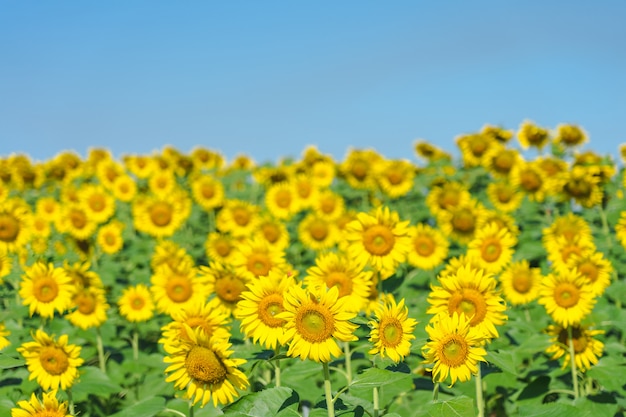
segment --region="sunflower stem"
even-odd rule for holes
[[[274,362],[274,372],[275,386],[280,388],[281,384],[281,376],[280,359],[275,359]],[[280,347],[275,348],[275,355],[278,356],[280,352]]]
[[[477,417],[484,417],[484,408],[483,389],[482,385],[481,366],[479,362],[477,369],[478,369],[477,373],[475,377],[476,387],[476,400],[478,411]]]
[[[193,401],[189,401],[189,417],[194,417],[194,406],[192,402]]]
[[[572,380],[573,386],[574,397],[576,400],[579,396],[578,382],[576,365],[575,360],[575,354],[572,325],[568,326],[568,335],[570,363]]]
[[[101,334],[100,329],[99,327],[96,327],[96,338],[98,355],[99,363],[100,370],[104,373],[106,373],[106,368],[104,351],[103,342]]]
[[[433,391],[433,402],[434,402],[438,401],[439,387],[440,383],[439,382],[435,382],[434,384]]]
[[[66,391],[66,392],[68,399],[68,410],[70,415],[74,416],[75,414],[75,407],[71,390],[71,388],[67,388]]]
[[[344,342],[344,347],[345,363],[346,373],[347,385],[350,385],[352,382],[351,356],[350,344],[348,341]]]
[[[379,400],[379,386],[374,386],[373,389],[373,397],[374,417],[379,417],[379,407],[380,409]]]
[[[329,367],[327,362],[322,362],[324,375],[324,380],[325,396],[327,408],[328,417],[335,417],[335,413],[333,400],[332,393],[330,377],[330,372]]]

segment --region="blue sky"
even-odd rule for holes
[[[552,129],[560,123],[577,123],[591,135],[587,149],[613,155],[626,139],[626,2],[622,1],[503,1],[449,1],[435,2],[401,1],[280,2],[138,1],[58,1],[50,2],[0,1],[0,157],[22,152],[42,161],[70,148],[83,156],[90,147],[107,147],[116,156],[135,153],[149,154],[171,144],[186,153],[198,144],[219,151],[228,159],[244,152],[258,162],[275,161],[287,156],[299,157],[308,144],[341,160],[350,148],[373,148],[388,158],[414,158],[413,142],[422,138],[453,152],[455,136],[479,130],[485,123],[516,129],[525,118]]]

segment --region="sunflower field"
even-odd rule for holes
[[[389,159],[372,149],[351,148],[340,162],[309,145],[299,158],[287,157],[259,164],[243,153],[229,162],[216,150],[199,146],[186,153],[170,145],[149,155],[127,154],[117,159],[105,148],[91,148],[85,157],[66,150],[47,161],[32,161],[27,154],[0,155],[0,417],[306,416],[480,416],[625,416],[626,407],[626,275],[625,147],[618,150],[619,160],[587,150],[588,134],[576,124],[562,124],[552,129],[525,120],[516,131],[492,125],[455,138],[458,158],[425,141],[415,141],[410,152],[415,158]]]

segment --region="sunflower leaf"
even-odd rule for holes
[[[152,397],[138,402],[121,411],[110,416],[111,417],[152,417],[164,410],[165,406],[165,399],[162,397]]]
[[[19,367],[24,365],[25,361],[22,359],[15,358],[11,356],[1,353],[0,354],[0,369],[9,369]]]
[[[466,396],[461,396],[445,401],[436,401],[430,404],[427,409],[428,411],[428,416],[433,417],[474,417],[476,413],[473,399]]]
[[[273,387],[262,391],[246,395],[235,402],[223,408],[224,414],[230,416],[262,417],[269,416],[284,416],[297,415],[296,411],[299,401],[299,397],[297,393],[291,389],[286,387]]]
[[[350,386],[352,388],[375,387],[393,384],[411,377],[411,375],[405,373],[389,371],[389,370],[374,368],[370,368],[359,374],[356,378],[355,378]]]

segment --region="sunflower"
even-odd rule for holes
[[[252,170],[256,165],[255,161],[249,155],[243,154],[237,154],[230,163],[228,167],[228,171],[237,170]]]
[[[104,223],[114,215],[116,207],[115,204],[115,199],[102,185],[87,184],[82,186],[79,192],[79,197],[90,219],[99,224]]]
[[[542,281],[538,302],[545,307],[547,312],[557,324],[565,327],[579,324],[592,310],[596,301],[593,295],[592,288],[587,279],[575,270],[568,270],[564,269],[557,273],[548,274]]]
[[[308,209],[312,207],[319,198],[319,189],[312,178],[308,174],[300,173],[294,176],[290,181],[291,184],[295,191],[296,205],[300,210]]]
[[[424,140],[419,140],[414,143],[414,149],[416,154],[421,157],[429,161],[435,161],[443,159],[450,160],[451,156],[447,153],[441,149],[437,147],[431,143]]]
[[[90,214],[87,210],[84,205],[78,202],[70,202],[63,205],[61,210],[61,214],[56,225],[57,228],[60,232],[68,234],[75,239],[80,240],[86,240],[92,236],[97,229],[98,225],[90,216]]]
[[[373,283],[373,271],[365,270],[363,264],[359,264],[356,260],[342,253],[329,252],[318,256],[315,261],[315,265],[308,268],[304,280],[306,286],[316,292],[324,291],[328,288],[336,287],[338,290],[338,298],[347,298],[346,309],[352,312],[358,313],[364,308],[372,291]]]
[[[138,284],[135,286],[130,286],[124,289],[117,302],[120,314],[128,321],[134,323],[147,321],[153,317],[155,308],[149,288],[143,284]]]
[[[445,260],[448,255],[449,246],[449,242],[440,230],[424,223],[420,223],[415,226],[412,226],[410,230],[411,242],[411,248],[407,255],[407,260],[410,265],[423,270],[431,270],[437,267]]]
[[[188,308],[195,303],[205,300],[209,294],[209,290],[203,283],[202,279],[199,277],[197,268],[188,262],[182,262],[174,269],[164,266],[157,268],[151,276],[151,290],[156,306],[157,311],[167,314],[171,316],[181,309]]]
[[[526,120],[521,123],[517,132],[517,138],[522,148],[527,149],[531,146],[540,150],[550,141],[550,136],[548,130],[537,125],[531,121]]]
[[[62,267],[56,267],[51,263],[47,264],[40,261],[29,267],[25,265],[20,286],[19,294],[23,301],[23,305],[29,305],[30,316],[36,313],[45,318],[53,318],[55,310],[62,314],[64,312],[72,306],[72,298],[74,291],[74,287],[71,279]]]
[[[286,181],[281,182],[270,185],[265,194],[265,204],[268,210],[276,219],[287,220],[293,217],[301,208],[300,203],[297,197],[297,192],[294,186],[290,183]]]
[[[487,195],[490,201],[497,210],[504,212],[512,212],[519,208],[522,202],[524,195],[516,188],[511,185],[509,181],[499,181],[495,182],[492,182],[487,185]]]
[[[172,316],[173,321],[162,327],[162,337],[158,342],[164,344],[179,344],[181,339],[185,339],[189,340],[190,336],[186,332],[187,328],[195,329],[200,328],[207,337],[227,340],[231,337],[230,330],[230,311],[224,308],[217,299],[214,298],[207,302],[201,300],[175,312]]]
[[[238,252],[232,257],[231,265],[237,274],[248,280],[260,277],[267,276],[272,269],[286,270],[287,266],[284,251],[272,248],[264,239],[246,239],[238,248]]]
[[[258,343],[265,348],[274,350],[279,346],[286,344],[287,340],[285,329],[285,320],[275,317],[284,310],[283,305],[284,295],[289,288],[295,284],[294,279],[286,274],[275,271],[271,271],[267,277],[250,282],[247,286],[247,290],[242,292],[235,317],[240,320],[241,331],[248,337],[252,339],[254,344]]]
[[[613,269],[610,261],[604,258],[603,252],[594,251],[583,254],[572,254],[564,267],[577,270],[582,276],[586,278],[591,286],[592,292],[594,296],[599,296],[603,294],[605,290],[611,283],[611,276]]]
[[[371,214],[360,212],[356,219],[347,225],[344,238],[347,242],[348,255],[361,263],[367,263],[382,274],[382,279],[390,277],[398,265],[406,260],[406,256],[410,249],[411,241],[409,225],[409,221],[401,221],[397,212],[391,210],[387,207],[380,206]]]
[[[29,380],[36,379],[38,384],[45,390],[56,389],[60,386],[64,390],[71,387],[78,376],[78,367],[82,365],[84,361],[80,357],[81,347],[77,345],[68,344],[68,336],[64,334],[60,336],[58,340],[39,329],[32,336],[35,341],[25,342],[16,350],[26,359],[26,364],[30,374]]]
[[[125,244],[122,235],[124,224],[119,221],[114,221],[103,226],[98,230],[96,238],[96,243],[103,252],[110,255],[120,252]]]
[[[456,207],[462,206],[470,202],[471,198],[471,195],[466,186],[460,183],[456,182],[445,181],[443,184],[432,187],[426,198],[426,203],[432,215],[438,217],[441,213],[446,212]]]
[[[602,203],[603,195],[603,190],[600,177],[596,173],[594,169],[579,166],[575,166],[570,170],[560,174],[555,180],[553,186],[556,192],[560,197],[562,201],[568,201],[572,199],[585,208],[591,208]]]
[[[481,129],[480,133],[485,136],[492,138],[496,143],[501,144],[506,144],[512,139],[514,135],[514,131],[506,129],[500,126],[497,126],[486,124]]]
[[[341,195],[329,189],[321,191],[313,206],[313,211],[323,218],[333,221],[338,219],[345,211],[345,201]]]
[[[2,279],[10,274],[13,266],[13,259],[11,255],[7,253],[2,249],[0,249],[0,284],[4,283]]]
[[[114,198],[118,200],[126,203],[130,202],[134,199],[137,194],[137,184],[131,176],[126,174],[122,174],[115,178],[114,182],[113,182],[111,191]]]
[[[341,235],[338,226],[332,221],[325,218],[315,212],[311,212],[304,216],[298,225],[298,238],[306,248],[316,251],[333,248],[339,242]]]
[[[50,222],[55,222],[59,216],[61,211],[61,206],[59,202],[53,197],[49,196],[45,196],[37,199],[35,206],[35,213],[46,220]]]
[[[552,240],[548,240],[545,244],[545,248],[548,254],[548,259],[555,269],[560,269],[565,266],[571,257],[575,255],[584,256],[589,255],[596,252],[596,247],[592,236],[581,235],[581,236],[574,239],[568,240],[566,236],[560,236]]]
[[[209,174],[202,174],[189,178],[192,197],[200,207],[207,211],[215,209],[222,206],[225,196],[225,192],[224,187],[221,181],[213,175]]]
[[[10,335],[10,331],[8,330],[3,322],[0,322],[0,350],[1,350],[5,348],[11,344],[9,340],[6,337]]]
[[[191,211],[191,200],[185,191],[176,188],[166,194],[160,195],[146,195],[139,198],[135,199],[132,208],[133,220],[136,229],[157,238],[168,237],[172,236],[182,225],[187,219]]]
[[[23,247],[29,242],[32,232],[31,224],[32,220],[32,212],[29,205],[20,198],[14,197],[0,201],[0,247],[7,252],[14,252]]]
[[[511,261],[514,251],[513,247],[516,245],[517,241],[506,229],[500,227],[495,223],[490,223],[478,230],[473,240],[468,243],[467,257],[471,259],[481,268],[490,273],[497,274]]]
[[[163,196],[168,194],[174,191],[177,187],[177,183],[175,174],[172,169],[159,169],[152,173],[152,174],[148,180],[148,187],[152,194],[159,196]]]
[[[217,232],[213,232],[208,234],[205,244],[205,253],[210,262],[216,262],[224,264],[230,264],[234,255],[237,251],[237,239],[229,234]]]
[[[190,155],[193,161],[195,169],[205,170],[220,169],[224,166],[225,161],[222,154],[217,151],[205,148],[200,146],[196,146],[191,152]]]
[[[471,319],[465,315],[455,312],[451,315],[443,312],[434,317],[426,327],[429,338],[428,342],[422,347],[423,363],[433,365],[432,372],[432,379],[437,382],[445,382],[449,375],[451,379],[451,386],[455,384],[457,380],[463,382],[470,380],[472,374],[476,375],[479,371],[478,367],[480,361],[486,362],[486,352],[483,346],[485,341],[484,336],[480,329],[471,325]]]
[[[115,179],[119,176],[125,173],[124,167],[118,162],[114,160],[110,159],[111,160],[104,161],[98,164],[95,168],[95,172],[98,179],[102,185],[106,188],[110,190],[113,186]]]
[[[168,240],[161,240],[155,247],[154,252],[150,260],[150,265],[153,270],[156,270],[163,266],[165,266],[172,270],[177,270],[180,264],[184,268],[194,263],[192,256],[188,254],[186,250],[176,243]]]
[[[626,249],[626,210],[620,212],[619,218],[617,223],[614,228],[616,238],[621,244]]]
[[[308,359],[318,362],[330,362],[331,356],[338,357],[343,353],[337,342],[338,341],[348,342],[358,340],[354,333],[358,326],[349,321],[357,315],[346,308],[347,298],[338,298],[339,291],[336,287],[314,294],[298,285],[294,285],[289,287],[284,296],[283,306],[285,311],[276,315],[276,318],[285,320],[286,338],[289,342],[288,356],[298,357],[302,360]]]
[[[72,281],[72,282],[76,288],[89,288],[93,287],[101,289],[105,289],[99,274],[90,269],[92,265],[88,262],[78,262],[71,264],[66,260],[63,265],[63,268]]]
[[[330,160],[318,160],[311,165],[310,172],[311,180],[315,185],[321,189],[328,187],[332,184],[335,178],[337,169],[334,161]]]
[[[466,245],[475,237],[476,233],[484,223],[485,217],[487,210],[477,199],[471,199],[465,203],[454,207],[446,211],[441,212],[437,218],[440,229],[447,237],[461,244]]]
[[[509,176],[509,181],[512,187],[522,191],[532,201],[538,202],[540,203],[544,201],[546,194],[549,190],[550,184],[544,173],[539,167],[536,162],[521,162],[512,169]]]
[[[586,220],[578,215],[570,212],[568,214],[556,217],[550,225],[542,230],[542,241],[545,247],[550,242],[555,240],[561,236],[565,237],[565,241],[572,241],[584,237],[591,241],[592,237],[591,228]]]
[[[495,177],[498,178],[507,179],[510,172],[516,165],[523,161],[523,159],[518,150],[507,148],[500,144],[496,144],[490,148],[490,149],[485,157],[485,163],[484,167]]]
[[[489,153],[489,149],[497,143],[491,135],[473,134],[466,134],[456,138],[456,143],[460,150],[463,161],[465,167],[472,167],[484,165],[486,161],[486,157]]]
[[[200,276],[207,288],[208,294],[214,294],[222,306],[226,307],[231,313],[235,311],[238,303],[241,299],[241,294],[245,291],[248,280],[245,276],[238,274],[229,267],[217,262],[212,262],[207,266],[202,265],[199,269]]]
[[[539,168],[545,178],[550,182],[561,174],[567,171],[569,165],[568,162],[560,158],[552,156],[540,156],[533,161],[535,165]]]
[[[602,330],[592,330],[585,326],[579,325],[574,325],[571,330],[574,349],[574,357],[577,369],[583,372],[589,369],[598,362],[599,357],[602,356],[604,344],[593,337],[606,333]],[[546,329],[546,333],[551,336],[552,345],[546,349],[546,353],[551,354],[551,359],[554,360],[564,357],[564,361],[562,367],[564,369],[569,365],[570,357],[569,345],[570,341],[568,329],[557,325],[551,325]]]
[[[199,328],[191,329],[188,325],[183,324],[189,338],[180,340],[180,344],[164,346],[168,355],[164,358],[164,362],[170,364],[165,370],[167,375],[166,382],[173,382],[177,389],[186,390],[185,397],[191,400],[193,405],[199,402],[203,408],[211,399],[215,407],[219,404],[226,405],[232,403],[239,394],[237,390],[244,390],[249,384],[246,375],[237,368],[247,360],[231,358],[233,351],[229,350],[232,345],[225,340],[216,338],[210,338]]]
[[[76,309],[64,316],[75,326],[85,330],[92,327],[100,327],[107,319],[107,311],[109,308],[104,291],[95,287],[80,288],[74,295],[72,301]]]
[[[568,147],[575,147],[583,144],[588,141],[588,136],[586,132],[580,127],[576,125],[570,124],[559,124],[557,127],[554,139],[553,138],[554,143],[562,145]]]
[[[539,268],[531,267],[527,260],[523,260],[509,264],[500,275],[500,282],[504,297],[513,305],[518,305],[527,304],[538,298],[541,284],[543,277]]]
[[[290,240],[290,236],[285,222],[279,220],[274,218],[271,215],[267,214],[265,215],[261,215],[261,219],[259,223],[257,231],[254,233],[253,238],[264,240],[272,248],[281,251],[285,250],[289,246]]]
[[[507,317],[505,313],[506,307],[496,287],[497,282],[492,275],[474,267],[470,263],[459,267],[455,273],[439,277],[440,286],[431,285],[431,291],[427,300],[430,305],[427,310],[427,314],[437,314],[444,311],[450,315],[454,313],[464,313],[470,321],[470,326],[478,328],[485,338],[497,338],[499,334],[495,326],[503,324]]]
[[[30,401],[23,400],[16,403],[19,408],[11,408],[11,417],[72,417],[72,415],[68,413],[68,401],[59,402],[57,398],[57,389],[42,393],[42,400],[38,399],[34,392],[31,395]]]
[[[148,178],[156,168],[156,164],[153,158],[147,155],[125,155],[121,158],[126,168],[130,173],[134,174],[137,178],[144,179]]]
[[[387,160],[380,164],[376,177],[379,187],[383,193],[393,199],[407,195],[413,188],[416,168],[409,160]]]
[[[216,219],[217,229],[223,233],[229,233],[235,237],[250,236],[257,228],[260,220],[259,213],[261,208],[244,200],[236,199],[226,200],[224,205],[218,213]]]
[[[368,324],[371,329],[370,333],[369,342],[373,344],[373,348],[368,353],[372,355],[380,354],[383,359],[386,355],[392,360],[397,363],[403,360],[405,356],[410,355],[411,340],[415,338],[413,333],[414,329],[417,324],[416,320],[408,317],[408,310],[402,298],[398,304],[392,296],[390,301],[381,303],[375,313],[376,317],[374,320],[370,320]]]
[[[350,149],[347,154],[344,160],[339,166],[339,170],[342,176],[352,188],[370,190],[375,190],[377,185],[376,179],[377,165],[383,160],[382,156],[372,149]]]

